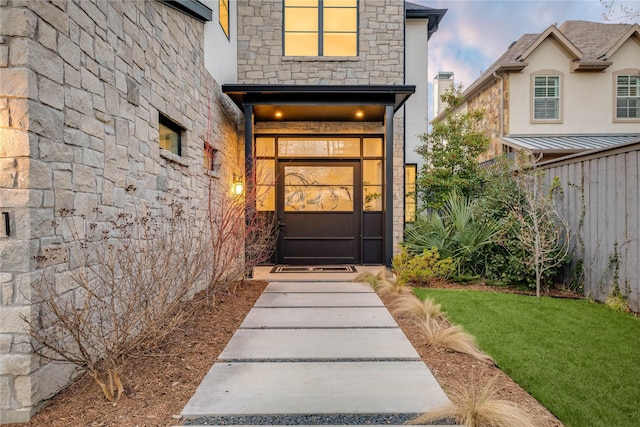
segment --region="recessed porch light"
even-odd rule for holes
[[[275,118],[279,119],[283,117],[283,113],[280,111],[276,111],[275,114]]]
[[[357,111],[356,114],[356,118],[359,118],[360,119],[364,117],[364,113],[361,111]]]

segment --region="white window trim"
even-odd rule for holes
[[[612,73],[613,82],[612,83],[612,94],[613,98],[612,107],[612,121],[615,123],[640,123],[640,118],[621,118],[617,117],[617,77],[620,75],[640,75],[640,69],[622,69]]]
[[[540,70],[534,73],[531,73],[530,78],[530,123],[535,124],[556,124],[563,123],[564,117],[563,111],[564,107],[563,97],[564,99],[564,73],[557,70]],[[535,119],[535,78],[541,76],[555,76],[559,77],[559,86],[558,115],[558,119]]]

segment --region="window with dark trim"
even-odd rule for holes
[[[358,9],[357,0],[284,0],[284,56],[356,56],[358,52]]]
[[[616,119],[636,119],[640,118],[640,75],[620,74],[616,76]]]
[[[159,144],[160,148],[168,151],[179,156],[181,155],[182,149],[181,144],[183,128],[172,120],[161,114],[159,116]]]
[[[228,39],[230,36],[230,21],[229,4],[229,0],[219,0],[219,21],[222,28]]]
[[[416,192],[417,164],[406,164],[405,167],[405,223],[411,223],[415,222],[416,218],[417,201]]]
[[[560,120],[560,76],[556,75],[536,75],[534,79],[533,98],[534,96],[534,120]]]

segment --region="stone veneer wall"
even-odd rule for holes
[[[485,118],[482,124],[483,128],[487,130],[487,133],[490,138],[490,143],[489,148],[485,153],[480,156],[479,160],[482,161],[490,160],[503,154],[501,137],[508,133],[508,115],[509,107],[508,102],[509,74],[502,74],[503,80],[502,86],[500,79],[495,79],[479,93],[468,100],[468,106],[469,110],[478,109],[485,109]],[[501,98],[503,103],[501,113]]]
[[[157,196],[171,197],[173,190],[205,206],[209,174],[203,167],[203,147],[210,107],[213,145],[221,151],[225,164],[220,179],[237,166],[242,116],[223,94],[203,66],[203,24],[155,0],[61,0],[49,1],[0,0],[0,210],[10,214],[11,235],[4,238],[4,228],[0,232],[0,423],[27,421],[44,400],[49,398],[68,382],[75,370],[70,366],[44,362],[32,353],[21,316],[34,319],[38,308],[29,302],[31,286],[39,276],[34,257],[56,247],[51,224],[61,208],[73,208],[88,221],[109,221],[128,208],[132,197],[124,194],[130,184],[137,188],[133,197],[140,204],[153,206]],[[158,149],[158,115],[160,111],[184,127],[182,157]],[[56,283],[71,267],[68,261],[57,265]]]
[[[359,55],[354,57],[283,57],[283,2],[279,0],[238,0],[238,84],[334,85],[400,85],[405,83],[404,70],[404,23],[405,17],[404,0],[368,1],[359,1]],[[394,248],[402,241],[404,221],[404,128],[403,111],[397,111],[394,120]],[[334,129],[330,124],[318,124],[321,129]],[[353,130],[358,128],[358,124],[353,124]]]

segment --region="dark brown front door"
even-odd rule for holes
[[[282,160],[278,165],[277,213],[280,227],[278,247],[278,264],[359,264],[361,260],[360,221],[362,212],[360,163],[352,161],[338,161]]]

